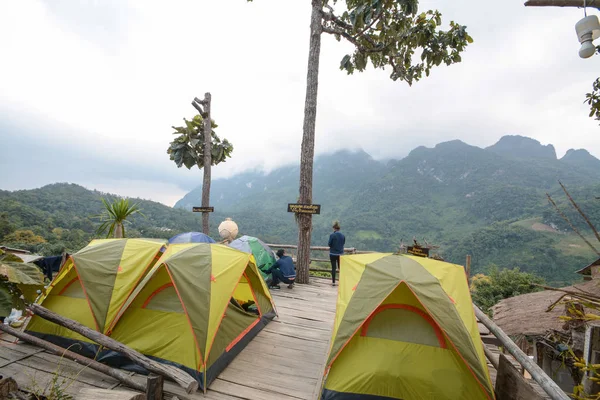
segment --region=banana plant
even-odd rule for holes
[[[44,276],[42,272],[36,265],[29,263],[25,263],[18,256],[0,251],[0,316],[8,316],[13,308],[21,310],[24,310],[27,302],[31,303],[36,299],[38,290],[42,290],[44,286]]]

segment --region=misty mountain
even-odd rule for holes
[[[340,220],[350,245],[369,250],[394,251],[402,241],[408,242],[417,237],[440,246],[440,254],[462,264],[467,251],[473,255],[475,269],[494,262],[506,266],[518,266],[525,270],[534,270],[552,278],[559,276],[566,281],[577,278],[570,275],[573,269],[589,261],[591,256],[585,247],[577,254],[562,257],[559,251],[566,228],[563,220],[549,207],[545,193],[551,193],[559,203],[565,198],[558,185],[559,179],[575,194],[583,196],[579,200],[592,207],[591,213],[600,224],[600,207],[586,202],[595,193],[600,193],[600,168],[593,167],[600,161],[585,151],[572,152],[559,160],[552,145],[544,146],[532,139],[519,136],[505,136],[496,144],[484,149],[457,140],[438,144],[434,148],[418,147],[401,160],[378,162],[363,151],[353,152],[345,151],[317,157],[314,166],[313,203],[322,205],[322,214],[313,217],[313,245],[325,244],[333,220]],[[299,166],[287,166],[268,173],[248,172],[226,179],[214,180],[211,189],[211,204],[220,212],[244,221],[250,217],[258,233],[270,239],[293,243],[297,242],[297,231],[293,216],[287,213],[286,205],[297,201]],[[518,220],[534,220],[539,223],[551,224],[561,228],[554,235],[515,225]],[[174,206],[186,209],[200,205],[201,187],[197,187]],[[477,244],[491,230],[502,236],[502,244],[493,240],[484,247]]]
[[[538,156],[503,154],[498,147],[483,149],[458,141],[443,142],[432,148],[417,147],[404,159],[378,162],[363,151],[344,151],[317,157],[314,166],[314,203],[322,205],[322,214],[313,216],[313,245],[326,245],[333,220],[340,220],[349,247],[386,252],[396,251],[401,243],[410,243],[413,238],[437,246],[434,252],[452,262],[463,264],[467,253],[472,256],[472,272],[482,272],[492,264],[537,273],[554,285],[570,283],[580,278],[572,272],[594,261],[594,254],[548,204],[546,193],[550,194],[576,227],[586,234],[590,232],[585,223],[570,206],[558,184],[559,178],[596,226],[600,226],[600,169],[595,167],[600,161],[583,150],[571,151],[561,159],[548,156],[548,146],[533,146],[531,139],[511,137],[510,141],[520,148],[527,148]],[[114,195],[86,189],[78,185],[59,183],[32,190],[0,191],[0,244],[27,248],[47,255],[60,253],[63,249],[77,251],[95,237],[99,221],[93,217],[102,211],[101,197],[112,199]],[[249,171],[227,179],[217,179],[212,183],[211,197],[215,212],[211,214],[211,236],[218,238],[217,225],[227,217],[233,218],[240,226],[240,234],[258,236],[270,243],[297,243],[297,231],[294,216],[287,212],[287,204],[297,201],[299,166],[287,166],[265,173]],[[126,227],[127,236],[168,238],[178,233],[202,229],[200,215],[187,211],[193,206],[200,205],[201,188],[197,188],[177,203],[177,209],[143,199],[130,199],[139,204],[145,216],[135,216]]]

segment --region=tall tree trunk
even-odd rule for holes
[[[205,143],[204,144],[204,174],[202,192],[202,207],[210,207],[210,197],[211,173],[212,156],[211,154],[212,148],[212,136],[211,113],[211,93],[205,93],[204,102],[203,106],[204,106],[205,115],[203,117],[203,127]],[[209,235],[209,212],[202,212],[202,219],[203,233]]]
[[[114,234],[114,238],[123,238],[124,229],[123,228],[123,223],[121,222],[117,222],[115,228]]]
[[[299,202],[305,204],[312,204],[312,190],[315,131],[317,104],[318,80],[322,25],[322,0],[312,0],[312,8],[310,32],[310,42],[308,62],[307,83],[304,117],[300,173]],[[299,228],[297,262],[297,283],[309,283],[310,250],[312,227],[312,216],[308,214],[299,214]]]

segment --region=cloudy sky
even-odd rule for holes
[[[232,160],[213,169],[213,176],[224,177],[252,168],[267,170],[299,161],[305,87],[310,0],[216,0],[0,0],[0,189],[28,189],[55,182],[73,182],[108,192],[152,199],[171,205],[202,180],[201,171],[177,169],[165,152],[172,135],[171,126],[194,114],[190,101],[210,90],[219,135],[232,141],[235,147]],[[446,22],[452,19],[466,26],[476,42],[467,49],[461,64],[435,69],[430,77],[412,86],[388,80],[389,72],[378,70],[349,76],[338,69],[340,59],[352,49],[325,35],[322,46],[316,148],[317,154],[348,148],[362,148],[376,158],[400,158],[419,145],[433,146],[442,141],[457,139],[485,148],[506,134],[521,134],[555,146],[560,158],[569,148],[585,148],[600,159],[600,126],[589,117],[583,99],[600,70],[600,57],[580,59],[574,25],[584,14],[580,9],[524,8],[522,1],[422,0],[421,9],[439,8]]]

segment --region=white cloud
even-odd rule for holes
[[[258,0],[248,4],[245,0],[214,1],[82,0],[78,2],[24,0],[0,3],[0,109],[8,119],[33,118],[39,121],[40,128],[23,133],[37,140],[64,143],[112,163],[135,164],[136,176],[115,176],[113,170],[79,182],[116,190],[139,186],[115,183],[135,181],[154,188],[150,181],[185,186],[200,174],[175,169],[165,152],[172,126],[193,115],[192,98],[210,90],[213,97],[213,118],[217,121],[219,134],[234,142],[234,158],[214,169],[213,176],[227,176],[255,166],[267,169],[299,160],[304,100],[310,7],[306,1]],[[475,0],[435,1],[422,1],[421,8],[439,7],[447,23],[451,19],[467,26],[476,43],[468,47],[461,64],[435,69],[430,77],[412,86],[389,80],[387,71],[378,70],[349,76],[338,70],[339,61],[351,47],[324,35],[322,48],[316,152],[361,147],[378,158],[402,157],[415,147],[458,138],[476,146],[489,146],[506,134],[522,134],[556,146],[559,157],[571,147],[586,148],[600,158],[598,122],[588,118],[583,98],[598,74],[599,57],[581,61],[577,55],[579,45],[573,27],[583,13],[575,9],[525,8],[521,2],[483,3]],[[171,203],[157,192],[140,190],[139,195]],[[2,140],[11,140],[11,132],[0,132]]]

